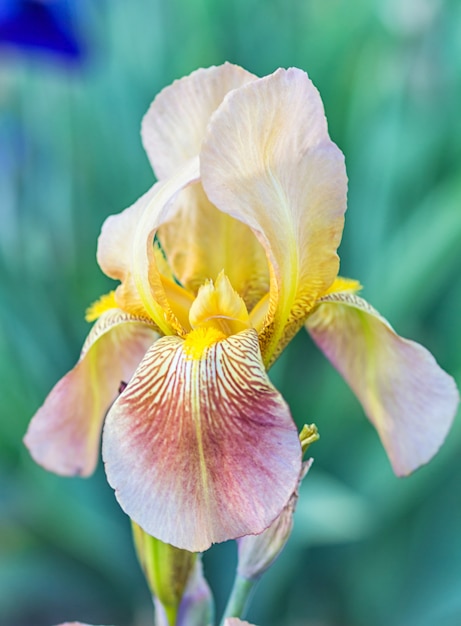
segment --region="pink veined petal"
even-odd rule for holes
[[[224,623],[224,626],[255,626],[246,621],[243,621],[238,618],[227,618]]]
[[[200,156],[202,184],[209,199],[222,211],[247,224],[264,247],[271,270],[271,288],[269,312],[266,321],[267,337],[264,331],[261,340],[264,362],[270,363],[283,346],[284,335],[292,336],[299,328],[317,299],[333,281],[338,271],[337,247],[341,238],[346,201],[347,181],[343,155],[329,137],[322,103],[318,93],[305,72],[292,67],[254,81],[229,93],[211,119]]]
[[[255,79],[255,76],[238,66],[227,63],[220,66],[197,70],[188,76],[175,81],[156,96],[143,120],[141,132],[144,146],[157,178],[162,179],[172,175],[190,159],[198,155],[200,150],[210,116],[218,107],[228,92]]]
[[[151,347],[125,390],[108,412],[103,437],[103,453],[107,476],[124,511],[148,533],[167,543],[191,551],[203,551],[213,543],[263,531],[285,506],[296,486],[301,466],[301,453],[297,430],[285,401],[269,381],[261,360],[257,334],[252,328],[209,346],[198,360],[185,354],[183,340],[177,337],[163,337]]]
[[[459,397],[454,380],[438,366],[433,356],[418,343],[399,337],[386,320],[361,298],[349,293],[336,293],[323,297],[305,325],[313,339],[344,377],[360,400],[369,418],[376,428],[397,475],[406,475],[431,459],[441,446],[451,425],[457,409]]]
[[[47,469],[61,475],[89,475],[94,471],[98,459],[100,434],[104,417],[110,405],[118,394],[121,382],[128,382],[149,347],[158,336],[149,323],[132,317],[117,309],[112,309],[103,314],[93,327],[86,341],[79,361],[73,369],[57,383],[31,421],[24,442],[35,461]]]

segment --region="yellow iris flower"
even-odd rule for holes
[[[87,311],[89,319],[97,319],[75,368],[56,385],[32,421],[25,440],[34,458],[48,469],[63,474],[89,474],[95,467],[104,417],[103,454],[108,479],[126,513],[148,533],[165,542],[192,551],[202,551],[215,542],[262,532],[277,518],[295,492],[301,469],[301,445],[288,406],[267,377],[267,369],[303,325],[352,387],[379,434],[396,473],[405,475],[430,459],[444,440],[459,402],[456,385],[423,347],[399,337],[379,314],[357,295],[359,283],[338,277],[339,261],[337,251],[343,229],[347,184],[343,154],[329,138],[321,98],[304,71],[293,68],[259,78],[232,64],[197,71],[160,92],[142,122],[142,138],[158,182],[130,208],[106,220],[98,243],[98,262],[104,272],[121,284]]]

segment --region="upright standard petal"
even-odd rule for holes
[[[270,363],[286,342],[298,329],[317,299],[332,283],[338,271],[338,258],[336,252],[342,234],[347,182],[343,155],[329,138],[322,104],[319,94],[305,73],[293,68],[288,70],[278,70],[273,74],[230,92],[211,120],[200,157],[202,182],[207,196],[219,209],[248,225],[264,247],[271,269],[271,292],[269,314],[266,319],[266,330],[261,338],[264,361]]]
[[[307,321],[307,329],[317,344],[344,377],[359,398],[369,418],[376,427],[396,475],[406,475],[431,459],[441,446],[450,427],[457,409],[459,398],[454,380],[438,366],[433,356],[421,345],[398,336],[386,320],[361,298],[350,293],[337,293],[324,296]]]
[[[133,238],[131,248],[131,269],[135,285],[146,309],[159,327],[165,334],[182,334],[186,331],[179,318],[172,309],[155,257],[154,238],[162,224],[169,222],[174,216],[177,211],[177,199],[179,194],[199,180],[199,162],[197,157],[188,162],[182,167],[170,178],[164,180],[159,184],[155,193],[140,217]],[[179,288],[186,294],[186,290]]]
[[[197,183],[184,190],[178,198],[178,210],[173,219],[162,225],[158,232],[158,236],[169,263],[175,275],[182,285],[194,294],[207,279],[215,280],[220,272],[224,271],[230,280],[234,288],[242,296],[249,311],[269,290],[269,270],[264,248],[247,225],[218,210],[208,199],[204,192],[201,184]]]
[[[133,205],[118,215],[111,216],[105,221],[98,243],[98,262],[105,273],[111,277],[122,281],[116,292],[116,299],[124,309],[149,316],[165,335],[183,331],[183,326],[172,311],[163,280],[156,261],[154,238],[159,227],[173,217],[177,207],[174,202],[178,194],[185,188],[199,179],[199,159],[193,159],[177,171],[175,175],[155,185]]]
[[[210,330],[213,341],[203,348],[202,354],[188,350],[188,343],[177,337],[163,337],[152,346],[125,390],[112,407],[107,417],[103,437],[103,455],[109,482],[114,488],[120,504],[127,514],[148,533],[167,543],[192,551],[203,551],[213,543],[263,531],[277,517],[295,490],[301,466],[301,450],[296,428],[286,403],[268,379],[260,355],[257,333],[252,328],[223,339]]]
[[[109,216],[105,221],[98,239],[97,256],[98,264],[106,275],[121,282],[116,292],[116,298],[119,306],[135,315],[148,315],[140,295],[137,290],[134,281],[131,265],[133,241],[137,226],[144,212],[150,205],[158,190],[158,184],[154,185],[132,205],[118,214]]]
[[[112,309],[103,314],[90,332],[77,365],[57,383],[31,421],[24,441],[35,461],[47,469],[61,475],[89,475],[94,471],[98,458],[101,427],[106,412],[117,395],[121,382],[128,382],[147,350],[158,336],[149,322],[134,318],[117,309]]]
[[[228,92],[257,78],[241,67],[228,63],[222,65],[196,70],[190,75],[175,81],[156,96],[143,120],[141,132],[143,144],[158,180],[172,176],[177,169],[199,154],[209,118],[218,107]]]

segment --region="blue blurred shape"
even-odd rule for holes
[[[72,20],[71,8],[68,0],[0,0],[0,44],[12,45],[26,51],[45,51],[70,60],[76,60],[81,58],[83,54],[82,42],[77,35]]]

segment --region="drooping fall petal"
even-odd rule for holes
[[[343,155],[329,138],[322,104],[319,94],[303,71],[291,68],[252,82],[230,93],[211,119],[200,157],[202,183],[208,197],[220,210],[245,223],[251,228],[265,249],[271,266],[271,299],[266,325],[271,326],[268,338],[262,336],[262,349],[264,360],[267,364],[296,331],[317,299],[332,283],[338,271],[337,247],[341,237],[346,200],[347,183]]]
[[[97,462],[101,429],[104,416],[117,395],[121,381],[128,382],[145,353],[158,336],[149,323],[133,317],[113,308],[102,315],[92,329],[85,344],[79,361],[75,367],[57,383],[31,421],[24,441],[35,461],[50,471],[63,475],[88,475],[93,472]]]
[[[148,533],[167,543],[192,551],[203,551],[213,543],[249,534],[262,532],[275,518],[286,504],[296,487],[301,465],[300,443],[286,403],[270,382],[261,361],[257,333],[250,329],[221,340],[216,340],[208,346],[204,344],[201,355],[188,349],[188,342],[176,337],[164,337],[154,344],[146,355],[128,386],[109,411],[104,428],[103,452],[108,480],[115,490],[120,504],[127,514]]]
[[[433,356],[421,345],[398,336],[386,320],[361,298],[350,293],[329,294],[321,299],[317,307],[307,321],[306,327],[314,340],[347,381],[361,402],[367,415],[377,430],[396,474],[406,475],[431,459],[443,442],[456,412],[459,398],[454,380],[438,366]]]

